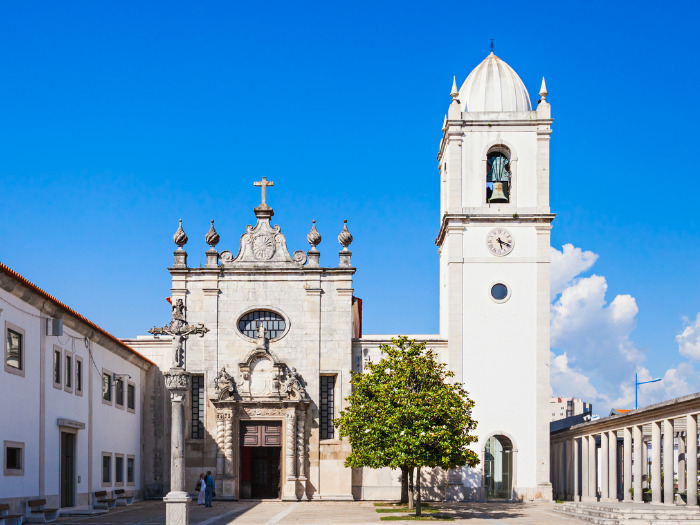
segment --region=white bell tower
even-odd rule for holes
[[[455,81],[438,157],[441,180],[441,228],[436,241],[440,256],[440,332],[448,341],[449,365],[475,402],[473,417],[477,420],[479,467],[449,474],[448,499],[496,499],[551,500],[549,461],[549,413],[550,231],[553,218],[549,206],[549,143],[552,121],[544,79],[537,107],[533,112],[527,89],[513,69],[492,53],[472,71],[458,92]]]

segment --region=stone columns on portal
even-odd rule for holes
[[[217,464],[216,471],[218,477],[224,474],[225,465],[224,452],[225,447],[224,442],[224,427],[225,425],[224,414],[220,413],[217,413],[217,432],[216,436],[217,450]]]
[[[305,482],[307,478],[306,475],[306,447],[305,432],[306,410],[304,405],[300,405],[297,420],[297,479],[300,481]]]

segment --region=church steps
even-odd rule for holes
[[[614,505],[575,503],[570,502],[556,505],[553,511],[559,514],[573,517],[599,525],[616,525],[620,524],[651,525],[659,524],[668,525],[700,525],[700,512],[698,508],[654,506],[639,504],[624,504]]]

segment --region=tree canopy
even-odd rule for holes
[[[467,447],[478,439],[471,433],[477,425],[470,415],[474,404],[461,384],[447,381],[455,374],[438,361],[436,352],[426,348],[425,342],[418,342],[400,336],[390,345],[381,345],[382,359],[376,363],[366,363],[364,373],[354,373],[351,380],[352,394],[347,400],[349,404],[334,422],[339,428],[340,437],[348,437],[352,450],[344,462],[347,467],[392,468],[411,469],[425,467],[440,467],[448,469],[466,465],[473,467],[479,463],[478,454]]]

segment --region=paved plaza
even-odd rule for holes
[[[309,525],[330,524],[336,525],[366,523],[376,524],[385,523],[415,523],[415,521],[381,521],[381,516],[404,515],[406,513],[378,513],[373,502],[311,502],[246,501],[242,502],[216,502],[211,509],[192,505],[190,515],[192,525],[254,524],[258,525],[287,524]],[[515,504],[501,503],[433,503],[426,510],[439,510],[441,514],[454,518],[450,523],[468,523],[472,525],[491,524],[538,525],[563,524],[573,525],[585,523],[578,520],[559,516],[553,512],[554,504],[536,503]],[[161,525],[165,523],[165,506],[163,502],[145,501],[126,508],[117,508],[102,516],[82,517],[64,517],[57,521],[63,525]]]

